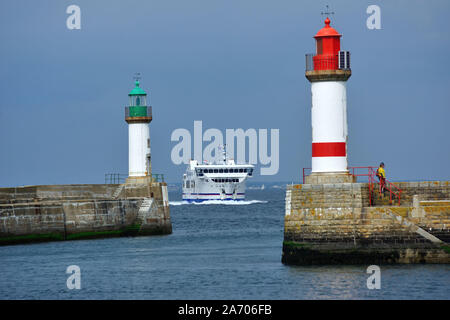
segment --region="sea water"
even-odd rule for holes
[[[171,235],[54,242],[0,247],[0,299],[450,299],[450,265],[381,265],[381,289],[367,289],[367,266],[286,266],[281,263],[285,189],[267,186],[264,190],[247,190],[246,201],[221,203],[216,201],[199,204],[187,204],[182,201],[180,191],[169,192],[173,231]],[[80,268],[80,289],[68,289],[67,280],[71,274],[66,274],[67,266],[75,265]]]

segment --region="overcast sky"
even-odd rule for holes
[[[0,1],[0,94],[0,186],[47,184],[103,183],[106,172],[128,173],[128,132],[124,114],[135,71],[142,74],[141,86],[150,94],[150,103],[153,107],[153,120],[150,126],[153,172],[164,174],[169,182],[180,182],[186,165],[173,165],[169,154],[176,143],[169,141],[173,130],[184,127],[193,133],[194,120],[203,120],[203,128],[232,129],[280,129],[280,169],[276,176],[255,176],[254,181],[300,181],[302,167],[311,167],[311,105],[310,84],[304,76],[305,54],[315,51],[313,35],[323,26],[324,17],[320,14],[328,3],[334,13],[331,24],[343,35],[341,47],[351,52],[352,75],[347,84],[349,137],[348,154],[350,166],[378,165],[381,160],[385,162],[388,179],[399,180],[431,179],[449,181],[450,52],[449,1],[370,1],[160,0],[97,1],[79,0]],[[373,3],[381,7],[381,30],[368,30],[366,8]],[[68,30],[66,9],[71,3],[81,7],[81,30]]]

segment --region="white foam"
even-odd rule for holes
[[[208,201],[196,202],[178,201],[171,201],[170,200],[169,205],[175,206],[192,204],[199,205],[247,205],[259,203],[266,203],[269,201],[257,200],[238,200],[240,201],[228,200],[224,201],[220,200],[206,200]]]

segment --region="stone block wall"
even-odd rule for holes
[[[401,205],[377,206],[369,207],[368,184],[362,183],[327,184],[319,185],[296,185],[288,186],[286,196],[285,226],[283,252],[283,262],[291,264],[378,263],[450,263],[450,258],[448,242],[450,233],[449,228],[450,202],[444,200],[450,198],[448,184],[440,182],[431,184],[403,183],[406,193]],[[413,197],[418,194],[415,202],[413,206]],[[431,200],[416,201],[418,198]]]
[[[13,188],[0,188],[1,201],[0,206],[0,244],[10,244],[41,241],[81,239],[127,235],[162,234],[172,233],[172,228],[167,193],[167,187],[165,183],[154,183],[150,185],[75,185],[37,186]]]
[[[29,186],[6,188],[0,188],[0,204],[13,203],[21,203],[41,201],[59,200],[70,200],[93,199],[111,199],[114,192],[120,186],[117,184],[81,184],[77,185],[49,185]]]

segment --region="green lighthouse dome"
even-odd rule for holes
[[[138,80],[135,81],[135,86],[128,95],[130,96],[143,95],[147,95],[145,91],[141,88],[139,86],[140,84]]]

